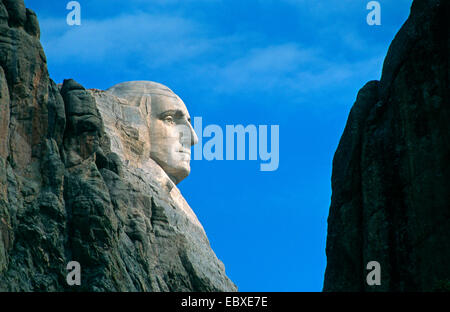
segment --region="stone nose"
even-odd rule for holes
[[[198,143],[198,138],[190,122],[186,121],[176,126],[178,128],[179,138],[180,142],[184,147],[189,148],[194,145]]]
[[[189,128],[191,132],[191,146],[192,146],[198,143],[198,139],[197,135],[190,122],[188,123],[189,127]]]

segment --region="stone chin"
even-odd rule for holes
[[[187,177],[190,173],[190,166],[189,164],[185,165],[180,165],[176,168],[166,168],[162,167],[172,181],[176,184],[178,184]]]
[[[175,184],[179,184],[183,180],[189,175],[191,170],[190,163],[189,159],[180,160],[173,162],[164,161],[157,157],[151,154],[151,159],[155,161]]]

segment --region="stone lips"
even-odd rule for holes
[[[147,148],[145,140],[135,140],[144,128],[124,122],[114,130],[116,111],[107,111],[107,102],[122,101],[106,92],[87,90],[73,80],[67,80],[59,87],[49,78],[45,56],[39,41],[39,26],[33,12],[26,9],[22,1],[2,0],[0,7],[0,291],[234,291],[237,287],[226,277],[223,265],[211,249],[203,228],[175,185],[168,179],[160,168],[150,163],[142,167],[132,164],[145,159],[122,148],[115,139],[128,136],[129,151],[143,151]],[[66,282],[66,264],[72,260],[81,263],[81,286],[68,286]]]
[[[333,160],[332,189],[332,198],[328,222],[328,232],[326,252],[328,260],[324,284],[324,291],[417,291],[450,290],[450,250],[448,242],[450,238],[450,117],[449,92],[450,2],[435,0],[414,0],[410,16],[392,42],[385,60],[381,80],[369,82],[359,92]],[[368,286],[366,282],[366,264],[371,261],[378,261],[381,266],[381,286]]]

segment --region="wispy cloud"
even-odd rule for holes
[[[381,67],[383,55],[380,48],[375,54],[368,48],[371,42],[354,27],[354,23],[344,24],[342,20],[323,24],[320,28],[308,30],[314,33],[313,40],[302,42],[295,37],[276,40],[263,31],[255,35],[254,29],[237,32],[224,32],[211,20],[199,18],[180,9],[174,14],[169,10],[162,10],[158,13],[151,13],[145,9],[147,4],[141,0],[131,0],[135,7],[121,15],[92,18],[83,18],[81,27],[68,27],[63,19],[47,18],[41,19],[42,37],[48,58],[54,64],[76,63],[88,67],[102,68],[115,75],[120,74],[121,79],[127,79],[127,73],[133,73],[133,77],[148,77],[148,71],[162,71],[169,72],[180,79],[195,83],[198,89],[211,90],[217,94],[253,91],[264,93],[277,92],[281,89],[290,94],[302,94],[324,88],[332,88],[358,77],[376,79]],[[324,16],[328,18],[340,10],[345,10],[346,5],[356,6],[353,1],[340,1],[338,5],[322,2],[312,3],[301,0],[282,0],[300,11],[302,7],[306,7],[309,13],[314,12],[308,20],[304,20],[302,25],[317,25],[317,16]],[[157,5],[175,5],[175,0],[157,0]],[[191,0],[190,2],[220,3],[220,0]],[[270,1],[266,2],[259,0],[263,6],[270,6]]]
[[[97,62],[113,58],[119,61],[123,58],[133,56],[137,60],[142,59],[149,66],[161,66],[179,60],[185,60],[198,55],[208,49],[208,42],[200,41],[193,34],[199,31],[198,26],[192,21],[182,18],[141,13],[137,15],[126,15],[104,20],[95,20],[83,19],[81,27],[54,27],[62,21],[51,19],[44,19],[41,23],[44,29],[65,29],[65,31],[57,33],[50,33],[43,38],[47,51],[56,61],[63,62],[73,60],[87,62]]]
[[[220,93],[233,93],[242,91],[277,92],[302,93],[315,91],[321,88],[327,88],[336,87],[355,77],[362,76],[369,76],[381,66],[382,58],[377,57],[350,62],[330,60],[323,51],[307,48],[302,48],[293,42],[280,45],[250,50],[240,58],[232,60],[223,66],[212,64],[200,69],[202,74],[210,73],[213,79],[209,81],[216,91]]]

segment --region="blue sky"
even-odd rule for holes
[[[358,90],[368,81],[380,78],[383,61],[390,43],[408,15],[412,0],[381,0],[381,26],[368,26],[366,22],[368,0],[131,0],[80,0],[82,26],[67,26],[66,21],[66,1],[25,0],[25,4],[37,13],[41,27],[41,40],[46,53],[51,77],[58,83],[67,78],[73,78],[88,88],[105,89],[119,82],[135,80],[151,80],[167,85],[184,100],[192,117],[202,117],[204,126],[209,124],[228,125],[280,125],[280,161],[278,171],[260,172],[260,161],[191,161],[191,175],[178,186],[204,226],[213,249],[225,265],[228,276],[235,282],[241,291],[321,291],[326,264],[325,249],[328,210],[330,203],[332,158]]]

